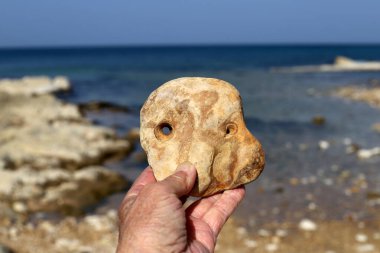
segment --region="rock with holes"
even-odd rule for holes
[[[264,152],[260,143],[247,129],[244,122],[241,99],[238,91],[231,84],[217,79],[196,77],[175,79],[164,84],[151,94],[141,110],[141,121],[140,138],[143,149],[147,152],[148,160],[158,181],[162,180],[173,173],[179,164],[188,161],[195,165],[198,173],[198,180],[191,193],[192,196],[207,196],[227,189],[231,189],[255,180],[263,170],[265,163]]]

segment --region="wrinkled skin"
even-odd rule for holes
[[[230,84],[221,80],[210,78],[181,78],[167,82],[152,93],[147,100],[141,110],[141,122],[140,135],[142,147],[147,153],[149,163],[153,169],[155,177],[159,180],[163,180],[174,172],[179,164],[188,161],[196,166],[198,174],[198,181],[191,192],[191,196],[208,196],[223,190],[236,188],[240,185],[251,182],[259,176],[264,167],[265,162],[264,153],[261,145],[245,126],[240,96],[238,91]]]
[[[216,241],[221,228],[243,198],[246,190],[242,187],[197,200],[186,208],[182,202],[193,187],[196,180],[196,171],[193,165],[187,163],[179,166],[175,173],[161,181],[157,182],[150,168],[145,169],[127,193],[119,209],[120,220],[117,253],[127,253],[131,252],[152,253],[170,252],[175,253],[210,253],[214,252]]]

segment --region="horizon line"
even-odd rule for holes
[[[270,42],[272,43],[182,43],[171,43],[143,44],[145,43],[137,44],[110,44],[98,45],[94,44],[80,45],[43,45],[21,46],[0,46],[0,50],[30,50],[53,49],[90,49],[113,48],[164,48],[175,47],[179,48],[192,47],[276,47],[280,46],[289,47],[314,47],[343,46],[380,46],[380,42],[365,42],[329,42],[303,43],[283,42],[277,43]]]

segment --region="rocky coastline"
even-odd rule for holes
[[[70,85],[67,79],[63,77],[50,78],[46,77],[28,77],[17,80],[0,80],[0,203],[1,207],[0,218],[0,243],[17,252],[111,252],[115,245],[115,234],[117,230],[116,210],[111,210],[103,215],[84,215],[87,209],[100,202],[105,196],[128,189],[129,182],[120,174],[104,167],[104,162],[113,157],[123,157],[131,151],[132,145],[125,139],[118,137],[113,129],[94,125],[84,117],[78,105],[68,104],[56,98],[52,93],[70,90]],[[62,218],[49,219],[52,215]]]

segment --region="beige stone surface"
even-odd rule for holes
[[[141,122],[140,135],[142,147],[147,153],[149,163],[152,167],[157,180],[162,180],[173,173],[179,164],[188,161],[195,165],[198,173],[198,182],[190,194],[194,196],[208,196],[226,189],[231,189],[255,180],[260,174],[265,164],[264,152],[260,143],[246,128],[243,115],[241,98],[237,89],[227,82],[218,79],[194,77],[175,79],[164,84],[151,94],[141,110]]]

